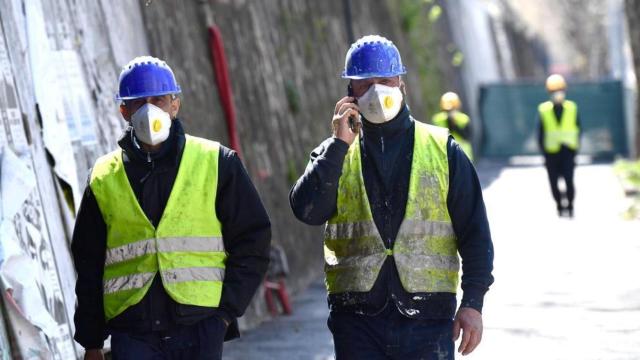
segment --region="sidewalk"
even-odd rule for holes
[[[316,283],[312,284],[306,291],[295,299],[293,305],[293,314],[289,316],[280,316],[269,322],[263,324],[256,329],[243,333],[240,339],[225,343],[223,353],[223,360],[265,360],[270,359],[303,360],[318,360],[333,359],[333,344],[331,334],[326,324],[329,312],[327,306],[325,285],[320,278]]]
[[[584,165],[576,168],[576,186],[575,219],[557,218],[544,167],[505,168],[498,177],[484,192],[495,248],[495,284],[486,296],[484,309],[485,331],[482,344],[470,359],[574,359],[578,360],[603,359],[640,359],[640,222],[621,220],[625,202],[622,189],[610,165]]]

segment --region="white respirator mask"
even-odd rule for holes
[[[131,120],[135,135],[137,139],[144,143],[152,146],[162,143],[169,137],[171,124],[171,119],[169,114],[160,108],[150,103],[146,103],[141,107],[132,115]]]
[[[401,108],[403,97],[403,95],[399,87],[391,87],[379,84],[373,84],[358,100],[358,104],[361,113],[369,122],[379,124],[392,120],[399,112]]]
[[[566,97],[566,95],[564,91],[556,91],[551,94],[551,99],[554,104],[562,104],[564,101]]]

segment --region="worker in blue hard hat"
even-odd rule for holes
[[[484,294],[492,282],[493,247],[479,181],[471,162],[446,129],[425,124],[412,117],[401,76],[407,73],[396,46],[383,36],[371,35],[357,40],[348,50],[342,77],[348,80],[348,94],[336,103],[332,120],[333,134],[312,151],[309,165],[290,191],[290,204],[296,217],[307,224],[316,225],[325,224],[324,245],[326,283],[331,311],[328,324],[333,335],[336,359],[454,359],[454,341],[463,333],[458,351],[466,355],[474,350],[482,336],[482,310]],[[456,296],[459,274],[459,255],[462,259],[462,301],[456,313]]]
[[[180,88],[170,67],[161,59],[145,56],[136,58],[123,67],[119,80],[120,112],[129,125],[118,143],[120,148],[96,160],[77,217],[71,246],[77,275],[76,293],[78,305],[74,318],[76,330],[74,337],[86,350],[85,359],[103,359],[102,349],[105,338],[110,334],[112,359],[221,359],[223,340],[239,336],[236,318],[243,314],[266,272],[270,245],[270,221],[253,184],[236,153],[219,143],[185,134],[181,121],[177,117],[180,107]]]

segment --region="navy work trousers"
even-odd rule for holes
[[[134,334],[122,332],[111,332],[112,360],[215,360],[221,359],[226,326],[223,320],[217,316],[213,316],[190,326],[182,326],[171,331],[163,332],[155,332],[143,334]]]
[[[547,171],[553,197],[559,210],[564,209],[562,208],[573,210],[573,203],[575,196],[574,174],[575,164],[575,152],[563,147],[559,153],[555,154],[549,154],[545,155],[545,164]],[[558,183],[560,178],[563,178],[566,186],[566,193],[564,194],[560,191]],[[567,203],[563,205],[563,198],[566,198]]]
[[[425,320],[411,319],[403,315],[392,305],[388,305],[381,313],[373,316],[331,311],[328,321],[328,325],[333,335],[336,360],[359,360],[397,359],[408,360],[416,359],[437,360],[454,360],[454,343],[452,337],[453,323],[452,319],[435,319]]]

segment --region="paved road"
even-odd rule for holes
[[[587,165],[579,167],[576,174],[577,197],[575,219],[557,218],[543,167],[537,166],[503,167],[483,162],[479,167],[496,250],[495,272],[496,282],[487,296],[484,309],[485,331],[482,344],[468,359],[574,359],[578,360],[601,359],[640,359],[640,222],[626,222],[620,216],[626,201],[609,165]],[[279,318],[245,334],[241,340],[228,343],[225,347],[225,359],[332,359],[332,338],[326,327],[327,311],[322,283],[317,283],[296,300],[294,316]]]
[[[259,360],[263,359],[302,360],[318,360],[333,359],[333,344],[331,335],[326,325],[326,321],[329,313],[326,302],[326,293],[323,282],[320,280],[311,286],[295,300],[293,305],[294,313],[290,316],[281,316],[272,321],[264,323],[256,329],[244,333],[240,339],[225,343],[223,360]]]
[[[640,222],[629,222],[621,219],[625,201],[620,187],[609,166],[603,165],[579,166],[576,175],[577,198],[575,220],[557,219],[543,168],[537,167],[508,168],[501,172],[497,180],[485,189],[486,202],[492,225],[493,238],[496,249],[495,271],[496,283],[486,297],[484,312],[486,330],[483,342],[474,359],[640,359]]]

